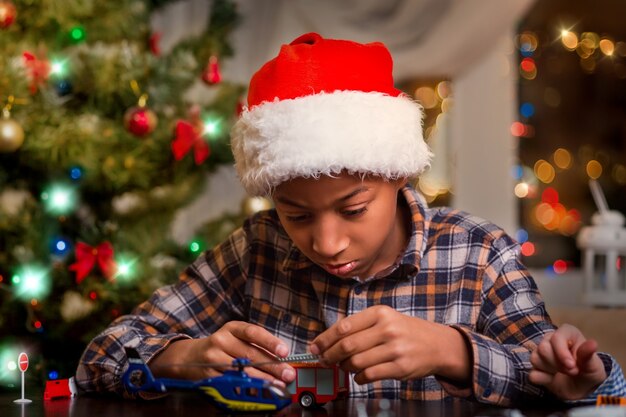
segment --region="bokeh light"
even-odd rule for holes
[[[527,231],[525,229],[521,228],[517,230],[516,235],[516,239],[519,243],[523,243],[527,241],[529,237],[529,235]]]
[[[541,159],[536,162],[534,166],[534,172],[536,177],[542,182],[548,184],[554,180],[555,176],[555,170],[553,166],[548,162]]]
[[[529,192],[529,186],[528,184],[524,182],[519,182],[521,183],[516,184],[514,188],[514,194],[519,198],[524,198],[528,196]]]
[[[213,116],[209,116],[203,120],[203,135],[205,135],[209,138],[212,139],[217,137],[221,134],[223,129],[222,125],[222,121],[219,117]]]
[[[626,166],[625,166],[621,164],[615,164],[613,167],[612,172],[612,176],[615,181],[620,185],[626,185]]]
[[[572,161],[571,153],[567,150],[563,148],[558,148],[553,154],[553,159],[554,163],[557,167],[563,169],[567,169],[571,167]]]
[[[564,47],[569,50],[571,51],[575,50],[578,44],[578,39],[577,34],[571,31],[567,30],[562,30],[561,33],[561,41]]]
[[[614,42],[610,39],[606,38],[602,38],[599,43],[599,47],[602,53],[607,56],[611,56],[613,55],[615,51],[615,47]]]
[[[25,265],[18,269],[12,280],[15,290],[14,292],[17,298],[27,301],[33,298],[40,299],[48,295],[51,285],[47,269],[38,265],[33,264],[31,265]]]
[[[437,96],[434,89],[430,87],[426,86],[421,87],[417,88],[414,94],[415,99],[426,109],[431,109],[436,107],[439,103]]]
[[[452,86],[450,81],[442,81],[437,84],[436,91],[437,94],[440,99],[443,100],[450,97],[452,93]]]
[[[597,179],[602,175],[603,169],[601,164],[596,160],[591,160],[587,163],[586,167],[586,171],[589,178],[593,179]]]
[[[17,360],[19,353],[19,351],[17,347],[12,346],[6,342],[0,344],[0,384],[7,387],[13,387],[19,383],[20,373],[17,367]]]
[[[138,260],[128,255],[122,254],[118,254],[115,258],[116,268],[117,266],[114,278],[120,282],[129,282],[138,275],[137,264]]]
[[[527,257],[531,256],[535,254],[535,246],[532,242],[528,241],[525,242],[521,244],[521,252],[523,256],[527,256]]]
[[[548,187],[542,192],[541,201],[550,204],[555,204],[559,202],[559,195],[557,191],[557,190],[552,187]]]
[[[520,107],[520,114],[525,117],[529,118],[533,116],[535,112],[535,108],[533,104],[528,102],[524,102]]]
[[[553,269],[556,274],[563,274],[567,271],[568,267],[567,262],[561,259],[557,259],[553,264]]]
[[[48,189],[43,191],[41,195],[41,198],[44,204],[46,211],[54,215],[65,215],[71,213],[76,208],[77,200],[76,190],[72,187],[64,184],[53,184]]]

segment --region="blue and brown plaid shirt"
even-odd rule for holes
[[[330,274],[307,259],[294,245],[282,227],[274,210],[257,213],[220,245],[202,255],[182,274],[176,284],[158,289],[149,300],[138,306],[131,314],[120,317],[90,343],[81,359],[76,378],[80,388],[87,391],[113,391],[126,394],[120,378],[128,365],[123,346],[135,347],[147,362],[176,339],[207,337],[231,320],[239,320],[260,325],[284,341],[294,354],[305,352],[310,341],[341,318],[377,305],[387,305],[404,314],[452,326],[464,335],[472,353],[472,385],[463,387],[433,376],[406,381],[386,380],[361,386],[351,382],[351,396],[431,400],[452,396],[460,396],[500,405],[513,405],[544,396],[545,392],[528,381],[530,353],[544,335],[554,330],[534,281],[520,261],[519,246],[501,229],[489,222],[449,208],[428,208],[419,194],[409,185],[402,191],[412,213],[412,230],[408,247],[395,265],[366,280],[341,279]],[[620,366],[608,355],[600,354],[609,376],[596,393],[626,395],[626,388]]]

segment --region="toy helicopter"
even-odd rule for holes
[[[249,376],[243,368],[250,365],[249,360],[240,358],[234,359],[232,365],[234,369],[224,371],[222,375],[195,381],[167,378],[155,378],[150,369],[135,349],[125,348],[129,362],[129,366],[123,377],[123,383],[130,393],[147,392],[167,392],[171,389],[184,390],[199,390],[205,393],[215,406],[226,411],[269,411],[280,410],[291,403],[291,395],[282,387],[266,380]]]
[[[210,402],[218,408],[228,411],[278,411],[295,401],[305,408],[318,406],[347,394],[348,375],[337,366],[327,367],[320,364],[316,356],[306,354],[294,355],[274,361],[290,363],[297,370],[297,378],[286,388],[266,380],[250,376],[243,370],[247,366],[257,366],[263,364],[251,363],[248,359],[238,358],[234,359],[231,365],[233,369],[224,371],[222,375],[195,381],[167,378],[155,378],[150,369],[135,349],[126,348],[126,353],[129,360],[129,366],[123,377],[123,382],[129,393],[148,392],[167,392],[171,390],[198,390],[207,395]],[[212,366],[199,364],[197,366]]]

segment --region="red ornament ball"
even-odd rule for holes
[[[129,132],[136,136],[142,137],[152,132],[155,128],[158,122],[157,117],[153,111],[144,107],[132,107],[125,112],[124,119],[124,126]]]
[[[12,25],[15,20],[17,15],[17,11],[15,7],[12,3],[8,1],[4,1],[0,0],[0,28],[5,29]]]
[[[205,69],[202,74],[202,80],[208,85],[214,85],[220,83],[222,78],[218,58],[215,56],[211,56],[207,65]]]

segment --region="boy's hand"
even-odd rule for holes
[[[585,398],[597,388],[607,377],[603,363],[596,353],[597,343],[593,340],[586,340],[580,330],[570,324],[564,324],[554,332],[545,336],[531,355],[531,363],[533,367],[529,374],[530,381],[538,385],[544,386],[563,400],[573,400]]]
[[[149,366],[155,376],[171,377],[195,380],[217,375],[222,371],[229,368],[227,365],[221,368],[210,365],[221,364],[230,364],[234,358],[246,358],[254,363],[273,362],[278,357],[284,357],[288,355],[288,347],[279,339],[260,326],[238,321],[227,322],[220,330],[210,336],[198,339],[186,339],[173,342],[163,351],[150,361]],[[278,380],[285,382],[291,382],[295,377],[295,371],[287,363],[276,363],[263,365],[258,368],[249,367],[245,369],[248,375],[273,381]],[[205,364],[210,366],[184,366],[188,364]]]
[[[312,341],[310,348],[312,353],[321,355],[324,363],[339,363],[342,369],[356,373],[355,382],[362,384],[384,379],[392,379],[405,380],[435,374],[466,383],[470,375],[469,353],[462,335],[456,330],[450,327],[405,315],[387,306],[376,306],[340,320]]]

